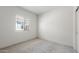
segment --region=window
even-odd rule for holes
[[[16,16],[16,30],[29,30],[30,28],[30,20],[26,20],[28,19],[25,20],[23,17],[19,16]]]
[[[16,23],[16,30],[24,30],[24,22],[21,20],[17,20]]]
[[[24,18],[19,16],[16,16],[16,30],[24,30]]]
[[[24,20],[24,30],[29,30],[30,28],[30,20]]]

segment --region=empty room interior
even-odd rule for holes
[[[78,33],[79,28],[78,24],[79,25],[78,21],[79,17],[79,10],[78,12],[79,7],[75,6],[0,6],[0,53],[78,53],[79,51],[79,44],[78,37],[79,37]]]

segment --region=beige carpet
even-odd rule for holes
[[[0,50],[0,52],[5,53],[74,53],[75,51],[72,47],[68,46],[66,46],[52,42],[45,40],[38,39],[34,39],[34,40],[27,41],[23,43],[12,46],[4,49]]]

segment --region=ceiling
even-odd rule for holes
[[[56,8],[53,6],[23,6],[21,7],[32,12],[38,14],[44,13],[50,10]]]

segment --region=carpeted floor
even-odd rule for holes
[[[27,41],[23,43],[12,46],[4,49],[0,50],[1,53],[74,53],[75,51],[72,47],[63,45],[56,43],[45,40],[38,39],[34,39],[34,40]]]

